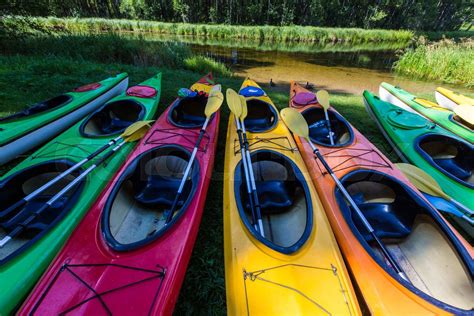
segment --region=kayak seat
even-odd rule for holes
[[[117,134],[124,131],[129,126],[135,122],[139,121],[145,115],[145,110],[142,104],[133,100],[120,100],[107,103],[84,120],[80,127],[80,131],[83,136],[90,137],[110,135]]]
[[[158,175],[150,175],[145,182],[139,182],[139,184],[135,186],[135,192],[134,198],[140,203],[151,206],[157,206],[165,208],[170,208],[172,205],[177,194],[178,189],[180,185],[181,179],[179,178],[166,177]],[[179,201],[178,202],[178,208],[183,205],[190,190],[190,185],[185,185]]]
[[[274,181],[256,181],[256,187],[262,212],[262,213],[267,214],[278,214],[287,211],[289,207],[293,206],[295,191],[295,187],[288,184],[288,182],[284,181],[272,180]],[[248,205],[249,210],[251,205]]]
[[[251,132],[263,132],[269,130],[275,126],[278,120],[278,115],[274,107],[270,104],[266,102],[256,99],[247,100],[247,106],[248,112],[247,116],[244,121],[246,129]]]
[[[312,142],[318,144],[326,146],[331,146],[329,135],[329,131],[331,131],[333,136],[334,144],[333,146],[341,147],[350,144],[353,140],[353,132],[351,127],[345,119],[334,111],[328,111],[328,115],[331,129],[328,127],[323,108],[312,107],[302,112],[302,114],[308,124],[309,130],[309,135]]]
[[[408,214],[400,214],[396,213],[397,205],[393,203],[388,204],[386,203],[365,203],[358,206],[374,229],[376,234],[380,238],[406,238],[411,232],[411,228],[414,218],[406,216]],[[354,213],[353,218],[357,226],[362,227],[363,225]],[[369,241],[373,239],[370,234],[366,234],[365,239]],[[362,228],[361,231],[365,231]]]
[[[20,225],[30,216],[36,211],[45,205],[46,202],[54,196],[51,195],[43,195],[36,198],[32,201],[27,204],[22,210],[9,219],[1,223],[0,226],[8,232],[14,229]],[[28,230],[43,230],[48,228],[49,224],[54,221],[57,216],[65,207],[69,200],[70,199],[66,196],[57,200],[52,206],[45,210],[34,220],[30,224],[26,225]]]
[[[207,103],[207,95],[202,93],[198,93],[183,98],[178,100],[171,108],[168,115],[168,120],[173,124],[179,127],[190,128],[194,128],[199,127],[203,125],[206,118],[204,113],[205,107]]]
[[[434,159],[435,163],[437,164],[443,169],[457,178],[466,181],[472,176],[472,171],[464,169],[458,162],[457,160],[449,158],[444,158],[446,159]]]
[[[24,110],[10,115],[5,117],[0,117],[0,122],[5,121],[12,119],[29,116],[32,115],[53,109],[60,106],[64,105],[72,101],[72,97],[66,94],[64,95],[60,95],[50,99],[35,104],[29,107]]]

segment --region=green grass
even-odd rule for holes
[[[4,16],[0,20],[0,27],[21,34],[34,34],[39,32],[85,34],[108,32],[138,32],[160,34],[168,34],[194,36],[219,39],[238,39],[279,42],[354,43],[408,43],[413,37],[413,32],[402,30],[390,30],[347,28],[329,28],[306,26],[245,26],[200,24],[168,23],[152,21],[145,21],[93,18],[72,18],[38,17]]]
[[[444,40],[439,42],[428,44],[421,44],[416,48],[407,50],[394,65],[394,69],[398,74],[402,74],[416,79],[431,80],[452,84],[462,85],[466,87],[474,87],[474,40],[470,39],[457,43],[450,40]]]
[[[112,74],[125,71],[129,73],[131,84],[136,84],[161,71],[163,75],[161,100],[158,113],[162,113],[167,106],[175,99],[177,91],[180,87],[187,87],[203,74],[191,71],[150,66],[140,66],[117,63],[101,63],[54,56],[39,57],[33,56],[0,56],[0,104],[4,105],[0,111],[16,111],[31,103],[59,94],[76,86],[102,79]],[[223,247],[223,216],[222,212],[224,159],[224,154],[229,113],[227,106],[221,108],[221,119],[216,162],[202,220],[197,240],[175,311],[176,315],[188,314],[199,315],[222,315],[226,314]],[[365,114],[361,97],[353,95],[334,95],[331,100],[333,105],[352,122],[380,148],[390,154],[390,150],[382,138],[375,125]],[[262,85],[280,109],[288,105],[288,89],[278,90]],[[238,89],[243,79],[222,77],[215,78],[225,89],[229,88]],[[19,159],[0,168],[0,174],[5,172],[21,160]]]

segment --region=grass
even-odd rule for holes
[[[399,74],[418,79],[439,81],[451,84],[462,85],[466,87],[474,87],[474,40],[465,40],[457,43],[451,40],[444,40],[439,42],[428,44],[422,43],[418,46],[405,52],[394,65],[394,70]]]
[[[329,28],[306,26],[245,26],[200,24],[168,23],[152,21],[142,21],[118,19],[88,18],[27,17],[17,16],[3,16],[0,20],[0,27],[20,34],[34,34],[39,32],[85,34],[108,32],[127,32],[183,35],[219,39],[239,39],[275,42],[301,42],[326,43],[408,43],[413,37],[413,32],[402,30],[390,30],[347,28]]]
[[[201,76],[201,73],[185,70],[148,66],[129,65],[120,63],[101,63],[55,56],[38,57],[34,56],[0,56],[0,104],[6,105],[0,111],[18,111],[26,105],[61,93],[79,85],[99,80],[112,74],[125,71],[129,73],[131,84],[136,84],[161,71],[163,74],[162,95],[158,113],[162,112],[175,98],[179,87],[187,87]],[[176,315],[188,314],[199,315],[222,315],[226,314],[224,273],[222,211],[224,159],[224,153],[229,112],[227,107],[223,106],[215,167],[202,221],[197,240],[175,311]],[[382,138],[375,125],[365,114],[361,97],[353,95],[334,95],[331,100],[333,105],[384,151],[390,155],[390,150]],[[288,89],[278,90],[262,85],[280,109],[288,105]],[[240,86],[242,78],[231,78],[218,76],[217,81],[226,89],[230,87],[237,90]],[[19,159],[0,168],[0,174],[5,172],[18,163]]]

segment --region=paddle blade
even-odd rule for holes
[[[308,139],[309,135],[309,131],[307,123],[303,116],[296,110],[291,108],[285,108],[280,111],[281,117],[283,121],[292,132],[297,135],[306,139]]]
[[[470,105],[466,104],[462,104],[454,108],[454,113],[464,121],[470,124],[470,125],[474,125],[474,107]]]
[[[205,114],[208,118],[213,114],[218,111],[221,106],[223,102],[224,97],[221,91],[217,90],[210,92],[207,103],[205,109]]]
[[[404,174],[416,188],[423,192],[433,196],[438,196],[448,200],[452,199],[444,193],[438,183],[427,173],[421,169],[413,165],[405,163],[397,163],[396,165]]]
[[[153,121],[149,120],[151,121],[139,121],[134,123],[127,128],[121,136],[124,140],[126,142],[133,142],[140,139],[147,133],[150,128]]]
[[[247,104],[245,96],[239,95],[241,103],[242,109],[242,111],[240,117],[240,118],[243,122],[247,116],[248,112]]]
[[[226,100],[229,108],[232,113],[238,118],[241,116],[242,110],[241,101],[239,96],[235,90],[228,88],[226,91]]]
[[[317,99],[319,104],[326,110],[330,107],[329,98],[329,93],[325,90],[319,90],[316,94]]]

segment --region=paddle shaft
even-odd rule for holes
[[[5,237],[0,241],[0,248],[4,246],[7,243],[13,238],[25,230],[26,226],[30,223],[43,212],[51,206],[60,198],[76,185],[90,173],[98,166],[104,162],[122,147],[126,142],[122,142],[115,147],[100,159],[89,167],[81,174],[62,189],[42,206],[32,214],[24,221],[13,230]]]
[[[331,145],[334,145],[333,133],[332,132],[329,118],[327,109],[325,108],[324,107],[324,111],[326,122],[327,122],[328,132],[330,140]]]
[[[166,217],[165,225],[169,223],[172,220],[173,214],[176,208],[183,189],[189,175],[193,163],[201,142],[205,134],[205,131],[210,120],[210,116],[205,118],[206,119],[200,131],[195,147],[194,147],[190,158],[187,165],[179,187],[176,195],[172,205]]]
[[[261,210],[259,202],[258,194],[256,188],[255,178],[254,176],[251,157],[249,149],[249,145],[246,133],[245,125],[244,121],[239,119],[241,125],[244,143],[244,149],[247,161],[249,177],[252,190],[252,195],[254,199],[254,204],[256,212],[256,215],[261,235],[265,238],[263,224],[261,213]]]
[[[238,119],[234,115],[236,125],[237,127],[237,131],[239,142],[241,155],[242,159],[242,163],[244,167],[244,174],[246,181],[247,192],[252,216],[252,219],[255,230],[259,229],[253,201],[252,190],[250,184],[248,171],[248,167],[244,148],[244,144],[242,135],[242,131],[240,127],[240,123]]]
[[[95,151],[79,162],[69,168],[34,191],[12,205],[5,210],[0,213],[1,214],[8,214],[18,208],[22,206],[50,187],[59,181],[79,168],[92,159],[97,156],[105,150],[119,141],[123,136],[116,137],[118,138],[113,139],[106,144],[99,148]]]
[[[319,151],[311,141],[307,139],[308,143],[310,144],[314,154],[316,155],[335,182],[337,186],[343,194],[345,198],[354,209],[364,225],[376,242],[384,255],[398,275],[408,282],[410,282],[408,278],[401,268],[391,255],[388,250],[375,233],[373,228],[355,202],[335,174],[331,168],[327,163]]]

